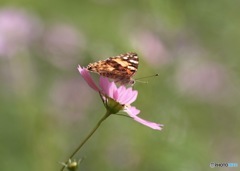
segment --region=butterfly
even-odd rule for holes
[[[138,55],[136,53],[132,52],[127,52],[129,53],[121,54],[117,56],[110,57],[105,60],[101,60],[97,62],[91,63],[86,67],[86,69],[92,72],[97,73],[102,76],[112,79],[115,83],[119,83],[121,85],[133,85],[134,83],[133,75],[137,72],[139,61]]]

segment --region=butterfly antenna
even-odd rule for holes
[[[159,76],[159,74],[155,74],[153,75],[142,77],[135,79],[135,81],[139,81],[139,80],[147,78]],[[141,82],[142,81],[140,81],[140,82]]]
[[[147,81],[135,80],[135,82],[143,83],[148,84],[148,82]]]

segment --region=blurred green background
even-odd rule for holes
[[[159,77],[150,78],[146,80],[149,84],[136,83],[134,88],[139,91],[139,97],[133,105],[141,110],[140,117],[152,121],[164,124],[164,129],[160,131],[153,130],[124,117],[112,116],[104,122],[100,128],[78,154],[75,158],[85,157],[78,170],[128,171],[139,170],[163,171],[212,170],[208,165],[212,162],[235,162],[240,164],[240,109],[239,73],[240,55],[240,15],[239,11],[240,1],[176,0],[144,0],[134,1],[118,0],[62,1],[56,0],[48,1],[44,0],[40,1],[26,0],[0,1],[0,115],[0,170],[8,171],[27,171],[60,170],[61,165],[57,162],[63,162],[95,125],[105,112],[104,108],[98,95],[89,88],[83,80],[77,70],[77,64],[85,66],[90,62],[104,59],[108,57],[131,51],[138,52],[140,60],[139,70],[135,78],[159,73]],[[239,168],[215,168],[215,170],[236,170]]]

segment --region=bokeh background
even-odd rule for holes
[[[46,171],[60,170],[61,165],[57,162],[63,162],[95,125],[105,112],[99,96],[88,87],[77,71],[77,64],[83,65],[112,56],[131,51],[138,52],[140,59],[140,66],[135,78],[159,73],[159,77],[146,79],[148,84],[136,83],[134,88],[139,91],[139,96],[134,105],[141,110],[140,117],[152,121],[164,124],[164,129],[160,131],[153,130],[124,117],[112,116],[104,122],[100,128],[78,154],[75,158],[85,157],[78,170],[127,171],[160,171],[213,170],[208,166],[212,162],[235,162],[240,164],[240,107],[239,103],[240,97],[239,85],[240,59],[240,15],[239,11],[240,1],[176,0],[141,0],[137,1],[117,0],[62,1],[56,0],[48,1],[44,0],[40,1],[26,0],[5,1],[1,0],[0,5],[0,136],[0,170],[9,171],[19,170]],[[215,170],[236,170],[240,168],[215,168]]]

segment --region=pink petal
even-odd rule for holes
[[[120,86],[117,91],[118,91],[119,96],[116,99],[119,103],[124,104],[129,104],[133,103],[136,99],[138,94],[138,92],[134,90],[131,89],[133,88],[128,88],[127,90],[125,86]]]
[[[114,100],[114,95],[117,95],[114,93],[117,89],[116,85],[112,82],[109,81],[108,78],[102,77],[101,75],[99,84],[102,90],[102,93],[108,96],[109,97],[113,98]]]
[[[162,124],[158,124],[153,122],[147,121],[137,116],[136,116],[132,118],[134,119],[134,120],[140,123],[153,129],[160,130],[162,129],[163,125]]]
[[[107,78],[103,77],[100,76],[99,85],[101,89],[103,94],[107,94],[108,92],[109,86],[109,82]]]
[[[124,104],[123,102],[125,94],[128,93],[126,91],[126,87],[122,85],[122,86],[119,87],[118,90],[117,89],[119,95],[117,99],[116,99],[119,103]]]
[[[117,91],[117,87],[115,83],[114,82],[110,82],[109,91],[108,92],[108,96],[114,99],[115,100],[117,100],[113,97],[117,95],[116,94],[115,92]]]
[[[148,121],[141,118],[137,116],[140,112],[140,110],[139,110],[134,107],[126,107],[125,110],[129,115],[131,117],[136,121],[144,125],[156,130],[161,130],[163,126],[164,125],[160,124]]]
[[[119,93],[116,89],[113,93],[113,100],[114,98],[117,102],[116,98],[117,100],[119,96]]]
[[[138,93],[137,91],[133,91],[131,88],[131,92],[130,90],[127,96],[126,96],[124,101],[126,102],[123,104],[130,104],[134,102],[136,100]]]
[[[100,90],[96,84],[95,84],[88,71],[88,70],[83,67],[83,69],[79,64],[78,69],[79,71],[82,76],[89,86],[96,91],[100,91]]]
[[[127,112],[128,113],[130,117],[134,117],[140,113],[140,109],[139,111],[136,107],[132,106],[128,106],[130,107],[125,107],[125,112]]]
[[[126,91],[126,87],[122,85],[122,86],[119,87],[118,90],[120,92]]]

